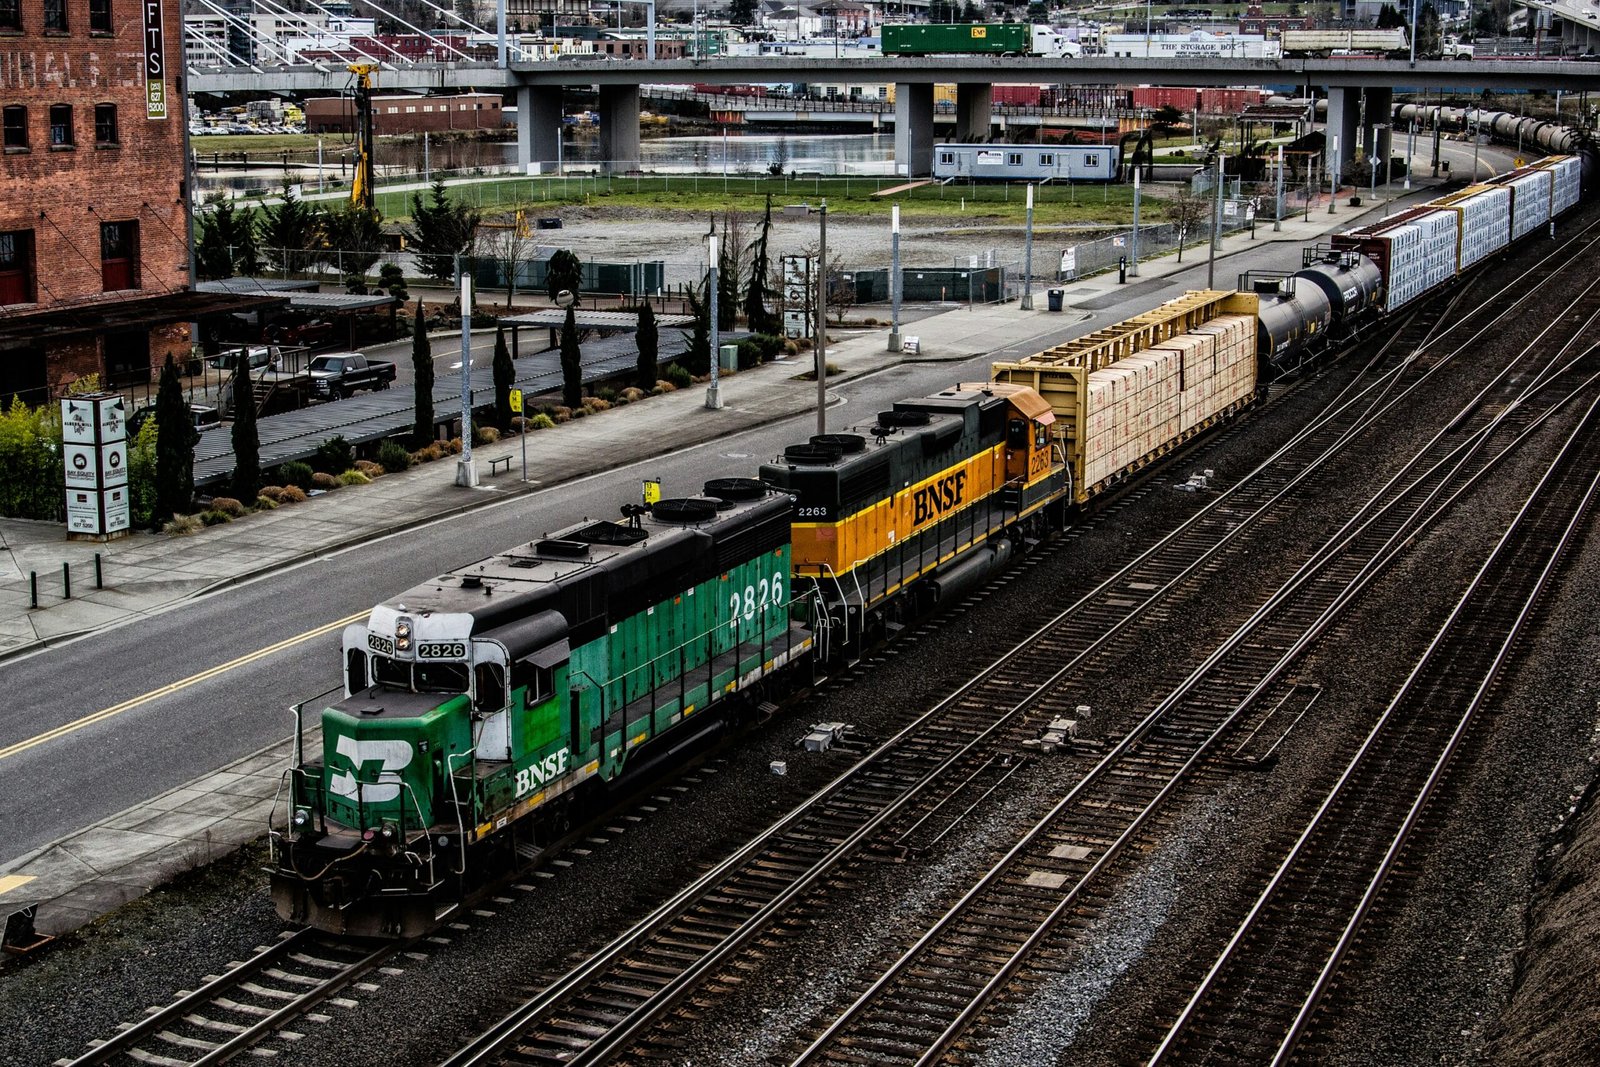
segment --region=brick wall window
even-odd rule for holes
[[[98,145],[114,145],[119,143],[117,123],[117,110],[115,104],[106,103],[95,105],[94,115],[95,127],[95,140]]]
[[[93,32],[113,32],[111,5],[111,0],[89,0],[89,29]]]
[[[61,146],[70,146],[75,143],[74,138],[72,115],[72,106],[65,104],[50,105],[49,117],[50,143],[52,147]]]
[[[0,0],[0,29],[7,30],[21,30],[22,26],[20,6],[20,0]]]
[[[67,28],[67,17],[66,0],[43,0],[43,28],[47,31],[58,31],[65,32]]]
[[[137,221],[131,220],[101,223],[102,278],[104,292],[139,288],[138,255],[139,234]]]
[[[5,148],[28,148],[27,107],[20,105],[10,105],[3,108],[3,144]]]
[[[33,234],[31,230],[0,232],[0,305],[34,303]]]

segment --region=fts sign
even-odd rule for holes
[[[144,20],[144,41],[147,118],[151,120],[163,120],[168,118],[168,107],[165,76],[164,38],[162,0],[143,0]]]

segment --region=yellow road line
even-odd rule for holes
[[[34,880],[36,876],[18,875],[0,876],[0,896],[1,896]]]
[[[368,616],[369,610],[364,610],[278,642],[245,655],[62,725],[31,738],[0,749],[0,760],[64,736],[194,685],[343,627]]]

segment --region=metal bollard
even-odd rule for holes
[[[63,593],[63,599],[70,600],[71,594],[70,563],[64,561],[62,565]]]
[[[1119,284],[1125,284],[1127,276],[1127,257],[1119,257],[1119,263],[1118,267],[1119,275]]]
[[[95,589],[103,589],[103,580],[102,557],[101,553],[97,552],[94,555],[95,577]]]
[[[29,571],[30,584],[31,604],[31,609],[37,609],[39,605],[38,600],[38,583],[36,571]]]

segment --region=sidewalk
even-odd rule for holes
[[[0,518],[0,659],[163,610],[182,600],[397,530],[648,457],[640,442],[659,442],[658,452],[681,449],[814,408],[816,384],[795,378],[810,367],[810,353],[798,357],[722,378],[725,411],[714,415],[704,410],[705,387],[699,385],[527,436],[528,468],[538,479],[520,482],[520,442],[515,438],[474,450],[482,483],[478,489],[455,488],[450,458],[183,537],[141,533],[106,545],[66,541],[60,524]],[[261,835],[288,756],[288,740],[22,857],[0,872],[0,918],[24,904],[39,902],[38,929],[51,934],[75,929],[170,878]],[[1044,348],[1041,339],[1093,317],[1084,307],[1108,306],[1122,296],[1147,290],[1149,307],[1205,280],[1159,292],[1160,279],[1205,265],[1204,242],[1177,264],[1173,255],[1143,262],[1135,285],[1119,286],[1115,272],[1071,283],[1065,313],[1049,313],[1045,292],[1035,291],[1032,312],[1011,304],[956,308],[903,325],[902,336],[917,336],[921,349],[915,357],[885,352],[886,330],[839,331],[827,354],[838,383],[905,362],[959,361],[1008,349],[1018,355]],[[1223,257],[1269,242],[1307,243],[1385,208],[1364,200],[1363,207],[1328,214],[1326,204],[1274,231],[1270,222],[1226,240],[1218,258],[1218,286],[1227,287],[1236,272]],[[38,572],[40,607],[30,608],[28,573]],[[71,567],[72,599],[62,598],[62,565]],[[512,463],[489,476],[490,460],[509,456]],[[94,588],[96,553],[100,558],[105,587]]]

